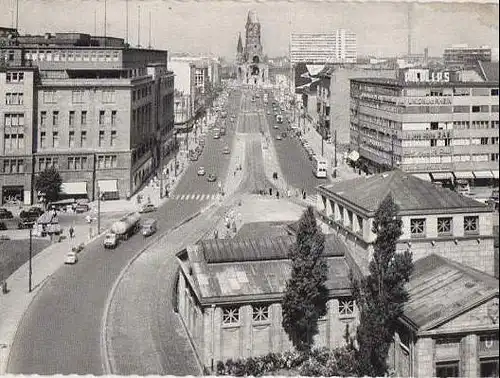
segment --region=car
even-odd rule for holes
[[[78,213],[82,213],[86,212],[90,210],[90,206],[88,204],[84,203],[80,203],[75,206],[75,212]]]
[[[17,225],[18,229],[27,229],[32,228],[36,221],[37,217],[31,217],[26,218],[21,218]]]
[[[200,139],[199,141],[199,145],[203,147],[205,144],[205,140],[204,139]]]
[[[199,167],[197,171],[197,175],[200,176],[204,176],[206,172],[205,173],[205,168],[203,167]]]
[[[224,146],[223,153],[224,154],[230,154],[230,152],[231,152],[229,147],[227,145],[225,148]]]
[[[66,264],[76,264],[78,261],[78,257],[76,252],[72,251],[71,251],[66,254],[64,262]]]
[[[276,123],[274,126],[273,124],[273,129],[279,129],[279,127]]]
[[[211,173],[211,175],[210,173],[207,177],[207,181],[210,182],[215,182],[217,180],[217,176],[216,175]]]
[[[282,139],[281,135],[277,134],[279,135],[276,135],[276,140],[282,140]]]
[[[12,212],[4,208],[0,208],[0,219],[12,219],[13,217],[13,216]]]
[[[28,218],[35,217],[37,218],[41,216],[44,212],[40,207],[32,207],[26,211],[21,211],[20,216],[20,218]]]
[[[271,111],[269,110],[268,109],[266,114],[268,115],[271,115]]]
[[[0,240],[5,240],[3,241],[11,240],[9,236],[7,235],[2,234],[1,236],[0,234]]]
[[[192,161],[197,161],[199,157],[199,155],[195,153],[194,154],[190,154],[189,156],[189,160]]]
[[[220,134],[219,133],[215,133],[213,136],[213,139],[220,139]]]
[[[157,210],[156,206],[150,203],[143,205],[139,211],[139,213],[146,213],[153,212]]]

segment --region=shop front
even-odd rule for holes
[[[2,188],[2,204],[7,205],[11,204],[13,205],[24,204],[25,197],[25,193],[24,186],[18,185],[4,185]]]
[[[75,199],[88,199],[87,182],[83,181],[79,182],[64,182],[61,184],[59,196],[60,196],[60,199],[74,198]]]
[[[97,180],[97,186],[102,199],[105,200],[115,200],[119,199],[118,182],[118,180],[114,179],[110,179],[106,180]]]

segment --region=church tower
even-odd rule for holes
[[[236,59],[237,63],[242,63],[244,58],[243,56],[244,54],[242,41],[241,34],[240,32],[238,39],[237,48],[237,52]]]
[[[263,49],[261,41],[261,26],[255,11],[251,10],[248,14],[245,29],[245,47],[241,46],[242,52],[240,56],[241,34],[238,41],[238,53],[237,57],[238,69],[238,78],[241,83],[254,86],[268,83],[268,68],[263,59]]]

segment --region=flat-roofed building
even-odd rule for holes
[[[473,68],[477,63],[477,61],[488,62],[492,62],[492,51],[491,47],[487,46],[474,47],[470,47],[466,44],[460,44],[458,45],[454,45],[450,47],[445,48],[443,56],[445,66],[450,67],[469,68]]]
[[[2,202],[14,196],[27,204],[40,199],[34,189],[34,176],[49,166],[56,166],[63,179],[61,196],[95,198],[99,189],[106,198],[125,197],[134,193],[157,167],[162,159],[175,149],[173,112],[174,76],[167,66],[167,51],[128,48],[120,38],[98,37],[77,33],[59,33],[54,36],[20,36],[18,45],[2,47],[12,59],[8,59],[6,68],[0,75],[0,94],[8,106],[0,109],[1,128],[0,139],[0,154],[3,181]],[[22,166],[11,167],[12,156],[22,156]],[[18,122],[24,122],[24,135],[20,142]],[[20,185],[6,185],[21,180],[25,183],[21,191]]]
[[[292,33],[290,44],[290,60],[292,64],[302,63],[317,64],[324,64],[329,63],[336,64],[356,63],[357,59],[357,46],[356,35],[354,32],[344,29],[339,29],[329,33]]]
[[[372,173],[394,168],[418,174],[431,174],[434,180],[446,180],[467,179],[479,186],[498,182],[499,160],[498,148],[499,138],[499,128],[498,65],[480,62],[476,70],[462,71],[419,69],[400,70],[398,79],[365,78],[351,79],[350,92],[350,148],[354,152],[351,156],[352,160],[360,159],[359,163],[367,172]]]

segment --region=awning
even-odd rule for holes
[[[496,171],[494,170],[490,171],[492,172],[494,178],[497,179],[499,178],[499,172],[497,169]]]
[[[355,151],[351,151],[348,156],[348,159],[354,162],[358,160],[360,156],[358,152],[354,150]]]
[[[453,172],[454,175],[456,179],[474,179],[474,176],[472,171],[459,171],[457,172]]]
[[[494,176],[492,172],[490,171],[474,171],[474,175],[476,179],[487,179],[494,178]]]
[[[451,172],[434,172],[432,173],[431,173],[433,180],[449,180],[453,179],[453,176]]]
[[[67,183],[63,182],[61,185],[60,192],[66,194],[87,194],[87,182],[75,182]]]
[[[427,173],[422,173],[418,174],[413,174],[413,176],[422,180],[427,181],[432,181],[430,175]]]
[[[117,180],[98,180],[98,187],[101,193],[105,193],[109,192],[113,193],[118,191],[117,186]]]

